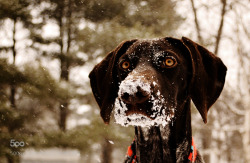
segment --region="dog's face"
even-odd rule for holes
[[[173,46],[164,40],[160,39],[158,40],[146,40],[138,41],[131,46],[129,48],[118,60],[118,64],[116,68],[119,79],[119,86],[118,95],[115,101],[115,116],[116,122],[124,126],[131,125],[148,126],[161,124],[165,125],[175,117],[175,112],[182,108],[180,106],[187,97],[188,96],[187,91],[192,75],[192,69],[191,60],[188,54]]]
[[[111,113],[114,107],[116,122],[124,126],[131,125],[148,126],[161,124],[166,125],[175,117],[181,114],[185,102],[191,98],[206,123],[207,119],[207,113],[209,109],[219,96],[224,85],[226,72],[226,67],[220,59],[203,47],[186,38],[182,38],[181,40],[167,37],[162,39],[152,40],[132,40],[123,42],[106,56],[101,63],[95,66],[89,76],[93,93],[97,102],[101,109],[101,115],[105,123],[109,122]]]

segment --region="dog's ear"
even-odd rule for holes
[[[91,87],[95,98],[101,110],[101,116],[106,124],[108,124],[110,120],[111,111],[112,111],[115,100],[117,96],[119,87],[118,83],[117,68],[116,68],[118,60],[127,50],[136,40],[132,40],[128,41],[125,41],[121,43],[103,59],[100,63],[96,65],[90,73],[89,75]]]
[[[205,124],[207,121],[207,113],[209,109],[215,102],[219,96],[223,88],[225,82],[225,78],[227,69],[225,65],[223,63],[220,58],[217,57],[206,49],[200,45],[194,42],[187,38],[183,37],[181,41],[182,41],[189,51],[191,58],[192,61],[193,75],[191,83],[190,94],[193,101],[196,107],[200,113]]]

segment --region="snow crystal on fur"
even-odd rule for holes
[[[128,76],[120,85],[119,89],[118,96],[115,101],[114,110],[114,112],[115,122],[123,126],[130,126],[128,125],[146,127],[162,125],[165,126],[170,122],[173,117],[173,114],[167,114],[166,111],[170,108],[164,108],[166,107],[162,105],[166,102],[164,98],[161,94],[159,90],[157,91],[156,95],[151,95],[150,100],[151,101],[153,105],[151,109],[153,113],[151,116],[153,119],[141,114],[133,114],[126,116],[126,112],[128,109],[125,103],[121,100],[120,99],[121,95],[125,92],[131,95],[132,95],[137,92],[137,88],[139,87],[145,91],[147,92],[151,92],[151,88],[149,84],[147,83],[143,83],[141,79],[144,77],[139,77],[136,79],[134,79],[130,76]],[[174,113],[174,108],[171,108],[172,113]],[[152,83],[155,84],[157,83]]]

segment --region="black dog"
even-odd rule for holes
[[[116,122],[124,126],[131,125],[135,125],[135,153],[137,161],[141,163],[191,162],[203,162],[199,154],[194,147],[192,140],[190,104],[191,98],[206,124],[207,120],[207,113],[210,108],[218,98],[223,88],[227,69],[220,59],[203,47],[187,38],[178,39],[166,37],[166,38],[151,40],[132,40],[123,42],[106,56],[101,63],[95,66],[89,76],[90,77],[91,85],[95,98],[101,109],[101,115],[105,123],[109,123],[111,113],[114,107]]]

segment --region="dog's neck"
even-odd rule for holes
[[[184,162],[188,162],[188,156],[190,152],[192,140],[191,125],[190,101],[190,100],[186,101],[180,114],[175,117],[177,118],[164,127],[162,126],[154,126],[149,128],[135,127],[136,155],[139,163],[165,163]]]

